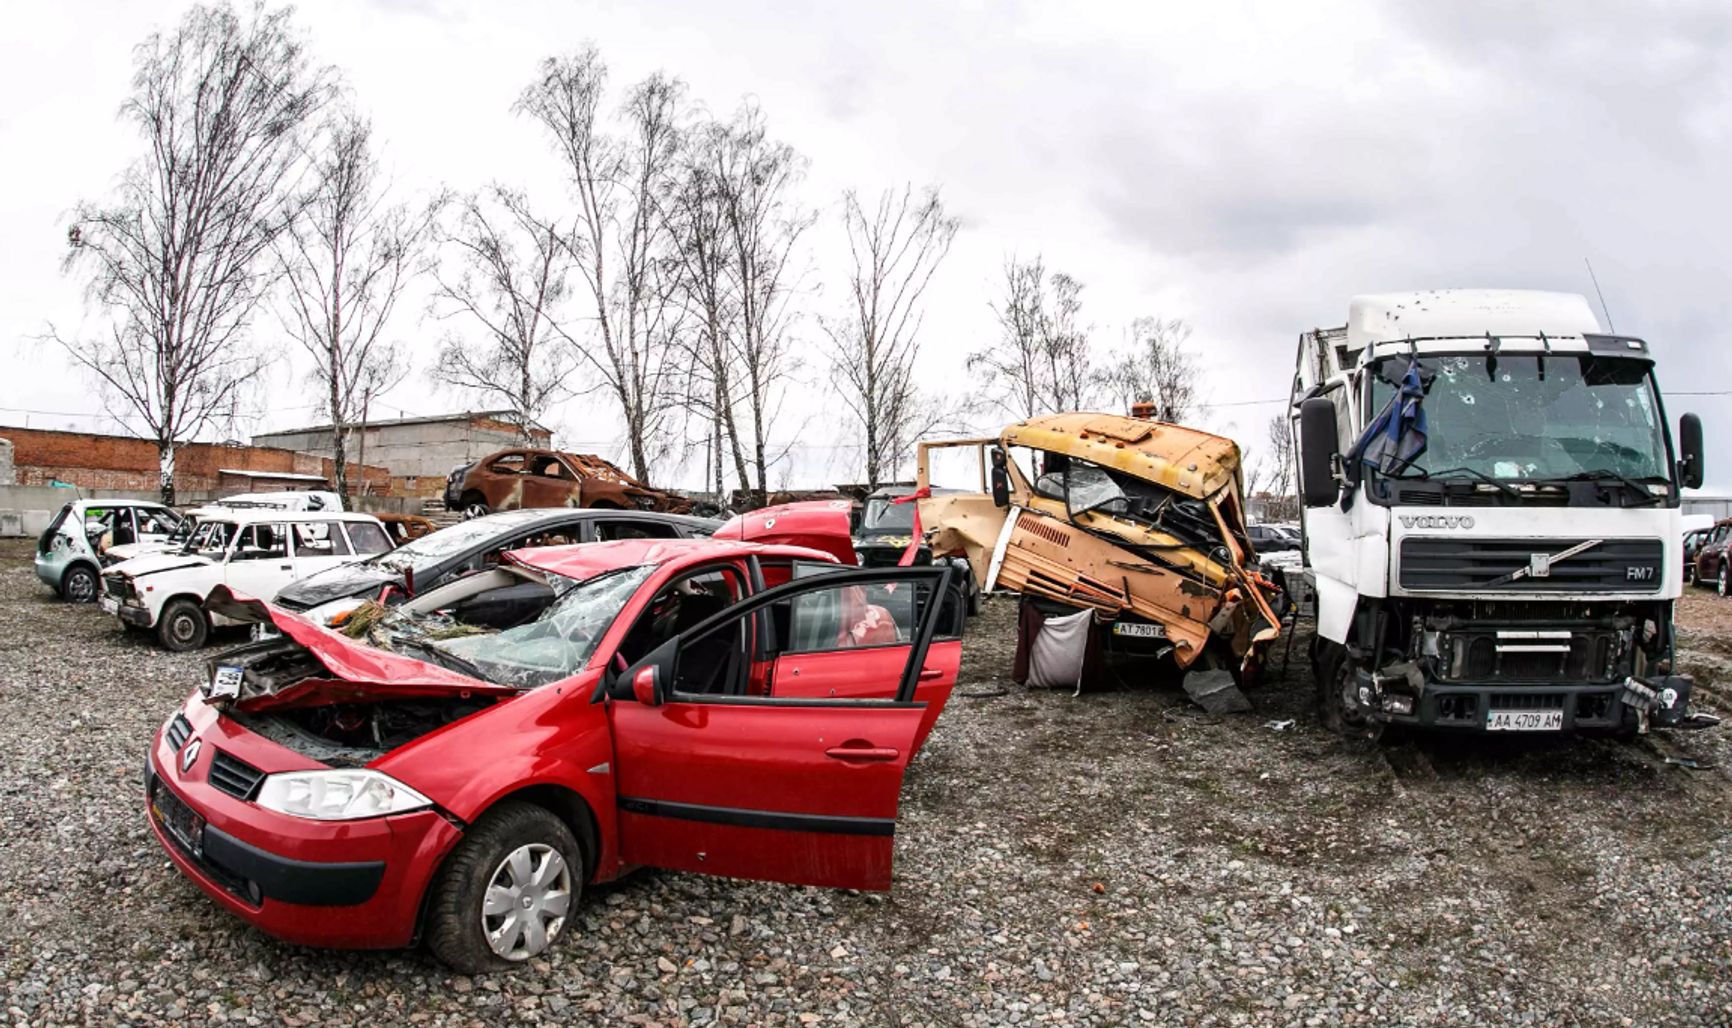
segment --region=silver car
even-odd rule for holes
[[[107,546],[166,541],[182,524],[184,516],[163,504],[146,501],[89,499],[65,504],[39,538],[34,564],[37,577],[67,601],[85,603],[96,601],[100,583],[101,554]]]

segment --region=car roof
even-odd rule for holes
[[[548,507],[544,508],[525,508],[496,512],[472,519],[470,523],[486,523],[508,529],[541,524],[572,524],[603,517],[683,525],[694,528],[713,528],[722,523],[716,519],[659,512],[604,508]]]
[[[680,566],[708,560],[755,556],[780,556],[837,563],[834,557],[821,551],[782,544],[767,544],[700,538],[696,539],[635,539],[521,549],[509,552],[506,557],[524,566],[574,579],[585,579],[607,571],[650,564]]]
[[[368,522],[378,523],[377,518],[370,514],[359,512],[336,511],[292,510],[273,508],[215,508],[203,521],[228,521],[240,524],[292,521],[296,522],[319,521]]]
[[[169,509],[165,504],[155,501],[132,499],[113,499],[90,498],[73,501],[72,505],[80,509],[101,508],[140,508]]]

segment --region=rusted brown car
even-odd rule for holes
[[[527,508],[576,507],[603,509],[630,509],[687,514],[693,505],[687,498],[646,486],[600,456],[534,449],[500,450],[470,464],[457,466],[448,476],[443,500],[447,509],[459,511],[468,519],[499,511]]]

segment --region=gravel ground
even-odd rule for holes
[[[143,823],[138,782],[147,737],[196,680],[201,658],[163,654],[92,609],[62,606],[33,580],[25,542],[0,543],[0,851],[0,1013],[27,1023],[471,1024],[503,1020],[629,1024],[1651,1024],[1732,1024],[1732,754],[1721,730],[1649,738],[1628,746],[1596,740],[1412,740],[1376,747],[1342,743],[1324,733],[1309,709],[1310,681],[1297,659],[1254,693],[1257,713],[1216,721],[1168,688],[1126,689],[1077,699],[1006,687],[1013,605],[991,601],[966,642],[964,682],[905,784],[895,889],[886,896],[791,888],[647,871],[593,892],[555,955],[522,972],[473,979],[449,974],[421,953],[326,953],[275,943],[222,912],[169,867]],[[1707,683],[1705,706],[1727,712],[1732,652],[1719,628],[1723,602],[1697,592],[1685,607],[1693,631],[1680,661]],[[1666,757],[1693,757],[1703,771],[1666,763]]]

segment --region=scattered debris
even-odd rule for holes
[[[1292,728],[1296,722],[1296,719],[1283,719],[1279,720],[1273,720],[1265,722],[1264,728],[1276,732],[1281,732],[1286,731]]]
[[[1253,708],[1250,702],[1239,689],[1230,671],[1222,670],[1191,671],[1184,676],[1183,687],[1188,696],[1206,711],[1215,715],[1250,712]]]

